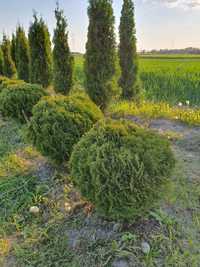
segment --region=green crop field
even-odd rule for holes
[[[200,105],[200,61],[198,57],[195,59],[187,57],[174,58],[174,59],[166,57],[162,59],[153,57],[155,58],[144,58],[140,59],[140,67],[141,65],[140,75],[143,85],[147,99],[158,101],[166,101],[172,104],[177,104],[177,102],[181,102],[185,103],[188,99],[192,105]]]
[[[141,78],[144,91],[145,98],[149,100],[156,101],[164,101],[174,105],[180,102],[184,104],[189,101],[192,106],[199,105],[200,103],[200,57],[191,55],[149,55],[140,57],[140,78]],[[83,69],[84,61],[84,57],[80,55],[75,57],[75,70],[76,82],[82,85],[84,84],[84,73]]]

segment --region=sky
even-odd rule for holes
[[[135,10],[137,37],[137,42],[138,50],[164,49],[165,48],[172,49],[176,48],[195,47],[200,47],[200,0],[135,0]],[[52,36],[55,23],[54,15],[53,11],[56,4],[56,0],[0,0],[0,36],[4,32],[10,35],[14,31],[17,24],[19,23],[23,25],[27,31],[32,18],[33,10],[35,10],[42,15],[49,28],[50,32]],[[88,20],[87,11],[88,0],[59,0],[60,5],[64,10],[68,21],[69,39],[71,50],[75,52],[84,52],[87,35]],[[119,25],[121,8],[123,0],[113,0],[116,29],[116,37],[118,34],[118,29]]]

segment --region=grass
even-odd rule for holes
[[[140,76],[143,86],[145,99],[150,101],[167,102],[173,105],[177,104],[179,102],[183,102],[190,101],[191,106],[200,105],[200,56],[180,55],[181,56],[173,55],[165,55],[159,57],[155,55],[153,56],[147,56],[139,58],[140,71]],[[83,68],[84,62],[84,57],[80,55],[75,57],[75,75],[77,84],[83,86],[85,77]],[[117,69],[117,77],[119,73],[119,69]]]
[[[162,118],[174,120],[181,121],[190,125],[200,125],[200,109],[194,109],[186,107],[171,107],[169,104],[165,103],[156,103],[143,101],[139,104],[135,104],[134,102],[124,101],[120,102],[118,102],[113,104],[109,107],[108,111],[111,115],[116,117],[139,116],[143,118],[150,119],[155,119]]]
[[[75,71],[74,76],[76,87],[77,85],[84,86],[84,83],[85,77],[83,69],[84,69],[84,59],[83,55],[76,55],[75,57],[74,55],[75,65]]]
[[[140,54],[139,57],[142,58],[146,58],[144,59],[148,58],[153,59],[153,58],[160,59],[158,58],[163,59],[164,57],[164,59],[168,58],[166,59],[195,59],[199,60],[200,59],[200,55],[198,54],[194,55],[196,54],[150,54],[146,53],[148,54]]]
[[[3,121],[0,117],[0,159],[11,151],[16,150],[16,149],[24,146],[22,132],[22,126],[13,120],[5,121],[6,120]]]
[[[188,99],[191,105],[199,105],[200,103],[200,60],[196,58],[197,59],[185,58],[179,58],[171,59],[166,57],[164,58],[156,58],[140,59],[140,75],[143,85],[145,91],[145,95],[146,99],[156,101],[164,101],[169,103],[173,105],[179,102],[185,103]]]

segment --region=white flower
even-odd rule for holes
[[[190,106],[188,105],[190,105],[190,101],[188,99],[186,102],[186,105]]]
[[[39,207],[35,206],[31,206],[33,207],[30,207],[29,212],[33,214],[38,214],[40,210]]]
[[[182,102],[179,102],[178,105],[180,107],[184,106],[183,105]]]

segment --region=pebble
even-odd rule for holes
[[[33,214],[38,214],[40,210],[39,207],[35,206],[31,206],[33,207],[30,207],[29,212]]]
[[[145,254],[149,254],[151,249],[149,244],[146,242],[142,242],[141,246],[143,254],[144,253]]]
[[[115,232],[116,232],[120,231],[121,227],[121,224],[117,223],[115,225],[114,223],[113,230]]]
[[[114,261],[112,265],[112,267],[129,267],[129,265],[127,261],[123,259],[118,259]]]

